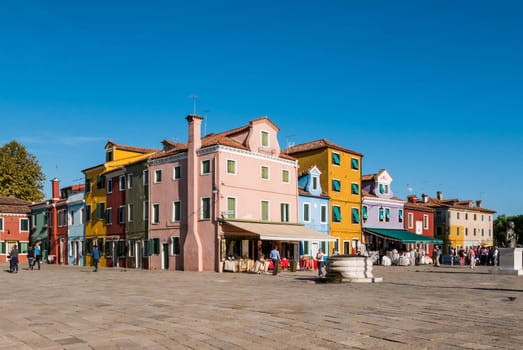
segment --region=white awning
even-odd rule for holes
[[[261,240],[286,241],[335,241],[336,239],[331,236],[311,229],[303,225],[284,223],[269,223],[257,222],[235,221],[227,220],[223,222],[224,225],[223,229],[225,236],[248,235]],[[227,225],[233,226],[231,230],[227,226]]]

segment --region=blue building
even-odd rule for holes
[[[327,235],[329,234],[329,197],[322,190],[320,179],[321,171],[314,165],[299,176],[298,181],[298,219],[300,223],[311,229]],[[325,241],[304,241],[300,242],[300,256],[307,255],[311,258],[315,256],[320,247],[325,254],[329,255],[333,248],[338,249],[338,241],[330,242],[326,239]]]
[[[67,208],[68,212],[67,216],[68,234],[67,238],[68,246],[68,265],[74,265],[85,266],[84,244],[85,240],[84,226],[85,220],[85,200],[84,184],[67,187],[62,189],[62,197],[67,198]]]

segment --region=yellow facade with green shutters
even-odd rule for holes
[[[361,163],[363,155],[357,152],[333,144],[326,140],[321,140],[291,147],[285,152],[298,159],[300,173],[316,165],[321,172],[320,181],[322,189],[330,198],[330,235],[339,240],[338,250],[342,254],[350,254],[355,252],[361,241]]]
[[[112,142],[108,142],[105,147],[106,159],[104,163],[83,170],[86,183],[85,206],[86,210],[85,229],[86,265],[90,266],[92,262],[90,252],[91,248],[96,240],[99,247],[103,250],[106,239],[107,234],[105,217],[107,205],[106,204],[107,198],[105,174],[117,168],[144,159],[158,150],[130,146],[118,145]],[[104,252],[102,252],[98,266],[106,267],[106,261]]]

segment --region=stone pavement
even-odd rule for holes
[[[523,349],[523,276],[489,275],[490,267],[479,267],[473,271],[466,267],[398,266],[374,267],[375,277],[383,277],[384,282],[372,284],[353,284],[315,283],[315,272],[284,272],[275,277],[269,274],[169,272],[102,268],[96,273],[85,267],[42,265],[41,271],[29,271],[24,265],[18,274],[9,274],[7,264],[0,264],[0,311],[0,349],[292,349]]]

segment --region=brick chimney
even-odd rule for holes
[[[198,187],[199,163],[197,152],[201,147],[201,125],[203,118],[196,115],[189,115],[185,118],[188,122],[188,142],[187,165],[187,185],[190,191],[188,191],[187,210],[187,218],[188,218],[186,235],[183,244],[183,254],[184,270],[189,271],[203,271],[203,248],[199,230],[199,200],[200,192]]]
[[[477,207],[481,207],[482,201],[483,200],[476,200],[476,205]]]
[[[443,195],[442,191],[437,191],[437,198],[438,200],[442,200],[443,199]]]
[[[52,184],[52,199],[54,200],[58,200],[60,197],[60,191],[59,189],[60,185],[59,180],[58,178],[54,178],[51,180]]]
[[[423,203],[427,203],[428,201],[428,195],[426,194],[422,194],[422,199]]]
[[[408,202],[411,203],[416,203],[417,201],[416,195],[408,195],[407,198]]]

